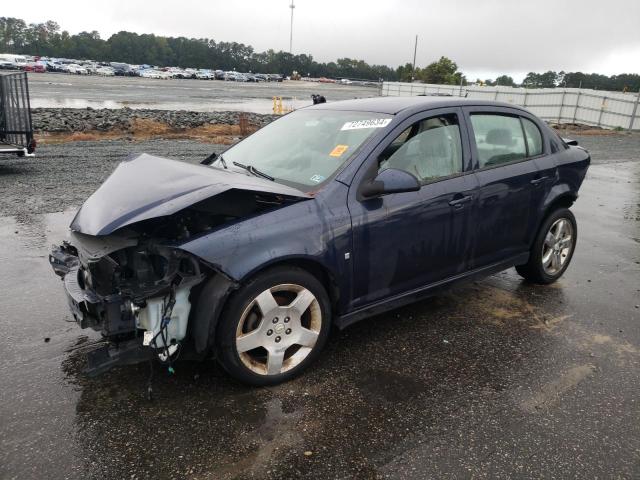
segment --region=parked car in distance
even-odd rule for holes
[[[139,71],[139,76],[145,78],[161,79],[165,80],[171,78],[172,76],[170,72],[165,72],[160,70],[154,69],[144,69]]]
[[[29,61],[26,56],[22,55],[14,54],[0,54],[0,62],[5,65],[4,69],[9,69],[22,70],[26,66]],[[8,63],[12,68],[6,68]]]
[[[65,69],[68,73],[80,75],[87,75],[88,73],[87,69],[77,64],[69,64],[67,65],[66,65]]]
[[[117,62],[111,62],[110,64],[111,68],[113,68],[115,76],[134,76],[135,72],[129,64]]]
[[[91,62],[87,62],[82,64],[82,66],[87,70],[88,74],[96,74],[96,72],[99,67],[96,63]]]
[[[227,81],[243,82],[247,82],[248,81],[248,77],[244,74],[239,72],[226,72],[225,75],[224,79]]]
[[[47,71],[52,72],[59,72],[68,73],[65,67],[61,62],[55,61],[50,60],[46,62],[47,66]]]
[[[45,66],[45,65],[38,63],[29,63],[23,67],[23,70],[27,72],[36,73],[45,73],[47,70]]]
[[[114,69],[110,67],[106,67],[104,66],[96,69],[95,72],[97,75],[108,76],[114,76],[115,74]]]
[[[275,384],[294,377],[318,358],[333,324],[342,329],[355,322],[430,295],[460,281],[475,279],[513,267],[528,281],[548,285],[563,276],[576,248],[577,224],[571,210],[591,160],[587,151],[565,140],[527,110],[507,104],[450,97],[384,97],[313,105],[283,116],[217,156],[211,155],[200,166],[143,154],[120,164],[102,186],[84,203],[72,221],[69,240],[53,250],[49,260],[55,272],[62,277],[72,313],[81,327],[98,329],[117,348],[106,346],[88,359],[91,371],[99,372],[140,351],[151,352],[166,364],[190,348],[200,356],[214,353],[228,373],[240,380],[255,385]]]
[[[211,80],[215,80],[215,73],[209,70],[205,70],[201,69],[196,72],[195,77],[196,79]]]

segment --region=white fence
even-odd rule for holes
[[[439,85],[415,83],[384,82],[381,87],[381,96],[447,95],[459,96],[477,99],[499,101],[525,107],[539,117],[550,123],[577,123],[608,128],[618,128],[640,130],[640,93],[624,93],[572,88],[533,89],[507,87],[495,87]]]

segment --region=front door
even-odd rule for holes
[[[470,169],[470,153],[460,109],[443,109],[415,116],[401,124],[370,156],[364,169],[375,173],[387,168],[402,169],[416,176],[422,184],[420,191],[391,194],[372,199],[357,199],[358,176],[351,186],[349,197],[349,207],[352,218],[353,246],[353,268],[354,278],[352,304],[354,308],[421,287],[464,272],[466,268],[467,255],[472,244],[473,230],[470,221],[476,193],[477,181]]]

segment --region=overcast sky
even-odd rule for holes
[[[561,70],[605,73],[609,75],[623,72],[640,73],[640,0],[607,1],[603,0],[405,0],[372,1],[368,0],[295,0],[293,43],[293,53],[311,53],[316,60],[328,61],[343,57],[363,59],[368,62],[395,66],[412,61],[415,34],[419,35],[417,63],[420,67],[444,55],[454,60],[469,79],[494,77],[503,73],[511,74],[519,81],[529,71]],[[4,2],[0,15],[24,18],[28,23],[54,20],[71,33],[98,30],[104,39],[121,30],[170,36],[207,37],[220,41],[235,41],[252,45],[258,52],[269,48],[289,50],[290,0],[179,0],[99,0],[29,0]]]

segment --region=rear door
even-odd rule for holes
[[[536,207],[540,200],[539,187],[545,182],[533,157],[528,152],[527,139],[523,122],[517,110],[497,107],[466,107],[465,112],[470,131],[474,169],[479,185],[477,209],[475,241],[470,261],[470,268],[477,268],[505,261],[528,250],[537,219]]]

